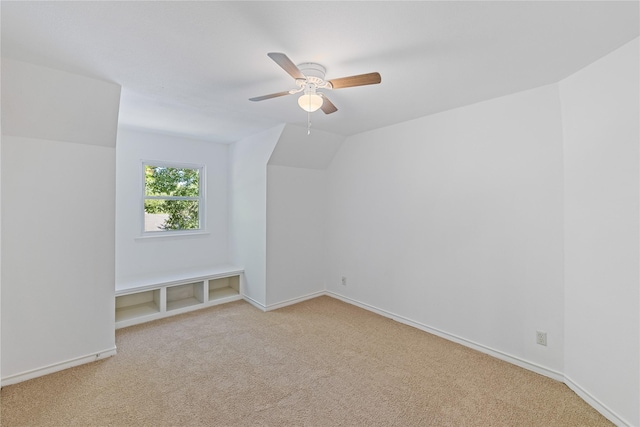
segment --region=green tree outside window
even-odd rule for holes
[[[200,218],[201,190],[201,168],[190,168],[159,166],[144,164],[145,192],[144,200],[145,222],[145,231],[195,230],[201,228]],[[150,225],[153,220],[160,223]]]

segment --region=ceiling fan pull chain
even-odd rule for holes
[[[307,111],[308,119],[308,130],[307,135],[310,135],[311,126],[310,115],[312,113],[308,112]]]

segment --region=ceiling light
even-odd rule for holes
[[[306,93],[298,99],[298,103],[300,107],[304,110],[308,112],[314,112],[318,110],[322,106],[323,102],[323,98],[319,95],[315,93]]]

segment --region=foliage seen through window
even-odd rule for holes
[[[145,165],[145,193],[144,200],[145,222],[145,231],[195,230],[201,228],[200,220],[201,196],[200,176],[201,168],[185,168]]]

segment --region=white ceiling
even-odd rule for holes
[[[248,98],[295,88],[293,79],[265,55],[269,52],[284,52],[296,63],[315,61],[327,67],[327,79],[377,71],[382,75],[382,84],[336,90],[327,94],[340,111],[328,116],[319,111],[311,115],[312,127],[345,136],[554,82],[556,82],[639,35],[639,1],[606,1],[398,2],[366,1],[344,2],[212,2],[132,2],[114,1],[46,2],[1,1],[2,56],[115,82],[122,86],[120,124],[219,142],[229,143],[281,123],[307,126],[307,114],[299,108],[294,95],[253,103]]]

